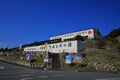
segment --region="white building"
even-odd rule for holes
[[[62,39],[62,41],[69,39],[75,38],[77,35],[81,35],[83,37],[90,39],[101,38],[101,34],[100,33],[97,29],[93,28],[91,29],[90,29],[79,31],[68,33],[55,36],[51,36],[50,39],[51,40],[58,39]]]
[[[64,53],[62,52],[71,53],[78,53],[85,48],[85,44],[83,42],[75,40],[76,41],[70,41],[55,43],[42,45],[38,46],[28,47],[24,48],[24,51],[27,52],[38,52],[47,51],[51,53]]]
[[[27,52],[47,52],[45,51],[52,53],[64,53],[62,52],[71,53],[78,53],[83,49],[85,48],[85,44],[83,42],[75,40],[74,39],[76,36],[81,35],[82,37],[90,39],[101,38],[101,34],[100,33],[97,29],[93,28],[91,29],[90,29],[79,31],[68,33],[55,36],[50,37],[50,41],[54,41],[58,43],[56,43],[46,44],[38,46],[28,47],[24,48],[24,51]],[[61,41],[62,39],[62,43]]]

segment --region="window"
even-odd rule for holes
[[[71,47],[73,45],[70,43],[68,43],[68,47]]]
[[[66,44],[64,44],[64,47],[66,47]]]
[[[56,48],[58,48],[58,45],[56,45]]]
[[[79,35],[81,35],[81,32],[79,32]]]
[[[80,35],[82,33],[78,32],[77,31],[77,35]]]
[[[87,31],[83,32],[86,34],[87,34]]]
[[[85,36],[82,38],[87,39],[88,39],[88,36]]]
[[[84,32],[81,33],[84,34]]]
[[[55,48],[54,44],[52,47]]]
[[[62,47],[62,44],[58,45],[61,47]]]

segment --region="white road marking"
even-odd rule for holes
[[[5,67],[4,67],[1,65],[0,64],[0,69],[5,69]]]
[[[95,79],[98,80],[120,80],[120,78],[102,78],[100,79]]]
[[[47,78],[49,76],[39,76],[39,78]]]
[[[65,75],[61,74],[59,75],[53,75],[53,77],[63,76]]]
[[[22,78],[24,79],[20,79],[23,80],[31,80],[33,78]]]
[[[55,71],[41,71],[41,73],[53,73]]]
[[[8,78],[15,77],[19,77],[24,76],[22,77],[32,76],[30,75],[16,75],[10,76],[11,75],[7,76],[0,76],[0,78]]]
[[[5,69],[5,67],[0,67],[0,69]]]

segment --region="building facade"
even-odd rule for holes
[[[47,43],[43,45],[28,47],[24,48],[24,51],[27,52],[38,52],[45,53],[43,52],[58,53],[64,53],[62,52],[71,53],[78,53],[85,48],[85,43],[82,42],[74,39],[75,37],[79,35],[85,38],[90,39],[101,38],[101,34],[100,33],[97,29],[93,28],[90,29],[79,31],[68,33],[55,36],[51,36],[50,38],[50,42],[53,42],[48,44]]]
[[[74,38],[79,35],[85,38],[89,39],[93,39],[98,38],[96,39],[101,38],[101,34],[100,33],[97,29],[93,28],[91,29],[90,29],[79,31],[68,33],[55,36],[51,36],[50,39],[51,40],[57,39],[61,39],[63,42],[65,40]]]
[[[47,43],[43,45],[38,46],[28,47],[24,48],[24,51],[27,52],[47,52],[45,51],[52,53],[64,53],[62,52],[69,53],[78,53],[85,48],[85,44],[84,43],[80,41],[75,40],[73,41],[69,41],[56,43],[48,44]]]

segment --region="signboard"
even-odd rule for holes
[[[30,59],[30,53],[27,53],[25,56],[26,61],[28,61],[29,63]]]
[[[43,60],[43,61],[47,63],[49,60],[47,58]]]
[[[92,31],[90,29],[88,32],[88,35],[91,35],[92,33]]]
[[[74,56],[73,62],[76,63],[80,63],[83,58],[81,57],[83,56]]]
[[[66,58],[66,64],[71,64],[71,56],[67,55]]]

